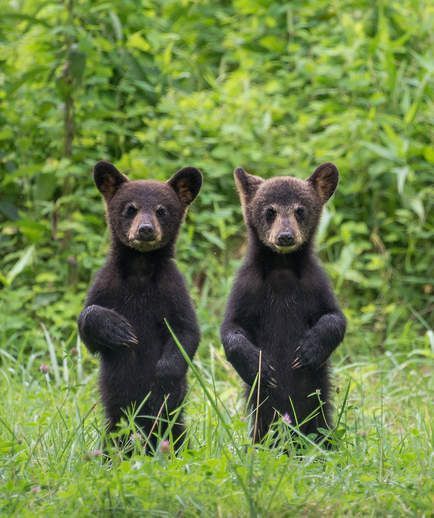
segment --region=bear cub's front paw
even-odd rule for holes
[[[90,305],[82,311],[78,320],[80,335],[84,343],[94,352],[98,351],[103,352],[108,349],[114,350],[125,347],[129,348],[137,345],[139,342],[135,332],[128,320],[113,310],[96,305]]]
[[[108,334],[111,338],[111,344],[116,347],[125,347],[130,348],[136,346],[139,342],[134,330],[131,324],[127,320],[120,316],[119,320],[115,321],[110,320],[108,324]]]
[[[295,351],[295,356],[291,364],[291,368],[295,370],[301,368],[305,367],[309,367],[315,369],[319,368],[327,359],[322,353],[322,350],[319,344],[313,343],[309,341],[306,341],[299,345]]]
[[[267,360],[263,359],[261,367],[261,381],[264,387],[264,388],[272,390],[276,389],[278,387],[278,383],[276,374],[276,370],[272,364]]]

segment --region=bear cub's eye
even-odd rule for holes
[[[299,218],[299,220],[303,219],[304,215],[305,215],[305,211],[304,207],[299,207],[295,209],[295,214],[298,220]]]
[[[162,217],[166,215],[167,214],[167,210],[162,206],[158,206],[156,210],[156,214],[158,217]]]
[[[138,211],[138,209],[133,204],[129,204],[126,208],[124,212],[125,216],[130,217],[132,217],[136,215]]]
[[[271,223],[275,218],[277,214],[276,210],[272,207],[268,207],[265,212],[265,216],[268,223]]]

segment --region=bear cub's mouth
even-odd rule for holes
[[[150,240],[149,240],[134,239],[129,241],[129,243],[130,247],[142,252],[152,251],[160,246],[160,241],[156,239]]]
[[[273,243],[272,242],[271,246],[276,252],[281,254],[285,254],[293,252],[298,249],[298,244],[288,245],[290,246],[284,246]]]

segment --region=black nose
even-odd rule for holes
[[[286,246],[284,247],[290,246],[294,244],[294,238],[291,232],[284,232],[278,235],[277,244],[280,246]]]
[[[144,241],[152,241],[155,237],[154,233],[154,229],[152,225],[150,224],[141,224],[138,229],[139,238]]]

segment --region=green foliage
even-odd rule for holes
[[[90,514],[150,511],[224,514],[252,512],[238,482],[242,480],[259,492],[254,502],[257,513],[327,513],[429,514],[427,479],[429,461],[427,403],[432,397],[432,386],[424,383],[432,372],[432,238],[433,102],[433,5],[426,0],[371,2],[365,0],[313,1],[108,0],[100,3],[87,0],[0,0],[0,387],[5,397],[0,420],[0,477],[6,482],[7,512],[54,514],[60,505],[73,515],[77,498]],[[98,444],[101,420],[93,415],[95,360],[77,345],[75,323],[93,272],[101,265],[108,246],[102,203],[91,177],[91,167],[100,158],[110,159],[131,177],[166,179],[179,167],[191,164],[204,170],[204,187],[188,216],[180,236],[178,258],[195,298],[203,333],[198,362],[231,414],[228,426],[247,441],[236,375],[224,360],[218,341],[218,328],[231,279],[243,250],[244,229],[231,171],[238,165],[265,177],[288,173],[305,178],[321,161],[334,161],[342,174],[337,193],[325,211],[318,235],[319,250],[351,325],[344,345],[335,355],[340,386],[349,375],[353,380],[344,422],[346,428],[341,450],[319,463],[309,454],[299,462],[247,448],[242,460],[234,460],[230,443],[195,381],[188,410],[194,416],[190,433],[196,449],[180,460],[134,458],[110,470],[97,459],[85,460],[83,456]],[[49,375],[39,373],[40,364],[49,365]],[[239,461],[240,480],[230,466]],[[42,487],[41,493],[31,493],[34,485]],[[282,482],[272,478],[282,472]]]

